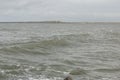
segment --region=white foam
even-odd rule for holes
[[[63,79],[59,77],[49,78],[41,78],[43,77],[39,78],[35,78],[29,77],[28,80],[61,80]]]

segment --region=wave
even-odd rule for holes
[[[56,76],[49,78],[47,77],[43,74],[41,73],[44,72],[45,74],[46,70],[46,66],[45,65],[35,66],[21,65],[16,65],[18,64],[14,65],[0,65],[0,79],[5,80],[9,80],[7,79],[12,80],[57,80],[55,79],[59,80],[63,80],[62,79],[61,77],[56,77]]]
[[[30,42],[16,43],[5,45],[3,45],[0,50],[1,53],[0,54],[10,53],[15,55],[16,54],[24,54],[37,55],[41,55],[45,56],[50,55],[56,52],[59,53],[58,51],[60,51],[60,49],[75,47],[77,45],[82,43],[86,43],[90,42],[88,40],[89,37],[90,39],[90,35],[85,33],[86,34],[76,34],[62,35],[58,35],[50,37],[37,39],[39,38],[32,40],[34,39],[30,40],[28,41]]]
[[[62,48],[66,48],[66,47],[68,48],[81,46],[81,45],[83,46],[85,44],[89,45],[90,44],[101,44],[99,45],[104,44],[109,44],[107,43],[116,44],[120,44],[120,33],[115,32],[117,33],[111,32],[103,31],[97,34],[89,33],[70,34],[66,35],[57,35],[45,38],[34,38],[34,41],[33,38],[27,42],[19,43],[15,43],[5,46],[3,46],[0,50],[0,51],[12,53],[28,53],[35,54],[48,55],[54,51],[55,49]],[[99,36],[102,35],[102,37]]]
[[[119,72],[120,70],[120,68],[114,68],[108,69],[110,68],[106,69],[108,68],[104,69],[96,69],[94,70],[98,72],[102,72],[106,73],[104,72],[108,73]]]
[[[73,75],[85,75],[89,72],[83,69],[75,69],[71,71],[70,74]]]

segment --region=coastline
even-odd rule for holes
[[[112,24],[110,23],[115,24],[117,23],[120,24],[120,22],[69,22],[65,21],[67,22],[63,21],[20,21],[16,22],[0,22],[1,23],[77,23],[90,24],[96,24],[100,23],[104,24],[108,23],[107,24],[109,23]]]

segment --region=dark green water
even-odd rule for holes
[[[63,79],[68,73],[72,76],[74,80],[119,80],[120,78],[119,76],[120,74],[120,23],[0,23],[0,80],[63,80]]]

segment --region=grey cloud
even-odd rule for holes
[[[10,0],[0,0],[0,21],[32,21],[36,20],[40,21],[45,20],[57,20],[74,21],[102,21],[107,21],[111,20],[113,21],[120,20],[120,9],[119,11],[120,4],[119,6],[120,0]]]

